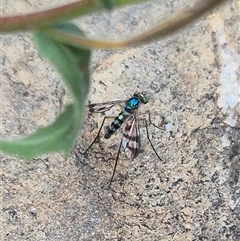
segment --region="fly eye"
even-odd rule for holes
[[[147,93],[145,92],[144,92],[141,94],[140,95],[141,102],[145,104],[148,103],[148,99],[144,93]]]
[[[141,93],[137,92],[136,93],[135,91],[134,96],[137,97],[141,96]]]
[[[146,96],[147,92],[145,91],[141,92],[143,93],[136,92],[135,91],[134,96],[138,98],[141,102],[142,103],[144,104],[148,103],[148,98]]]
[[[144,104],[148,103],[148,98],[144,96],[141,100],[143,104],[144,102]]]

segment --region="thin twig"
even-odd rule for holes
[[[173,33],[191,23],[196,20],[204,14],[211,10],[220,4],[225,2],[228,0],[198,0],[193,6],[186,10],[184,10],[173,15],[163,22],[162,22],[153,28],[141,34],[127,40],[117,41],[105,41],[82,37],[78,37],[71,35],[65,33],[58,30],[52,29],[48,29],[44,30],[48,35],[57,40],[63,43],[67,43],[78,47],[95,48],[102,48],[107,49],[127,47],[134,46],[146,43],[166,36]]]
[[[41,27],[45,27],[56,22],[69,20],[75,17],[79,17],[93,12],[100,11],[104,10],[102,6],[100,5],[98,0],[83,0],[68,4],[58,7],[46,10],[40,11],[34,13],[17,15],[13,16],[0,17],[0,31],[3,32],[21,31],[25,30],[36,29]],[[139,2],[143,2],[145,0],[114,0],[113,3],[113,7],[123,6],[124,5],[135,4]]]

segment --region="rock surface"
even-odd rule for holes
[[[6,155],[1,155],[2,220],[1,240],[33,240],[37,241],[68,240],[142,240],[146,241],[175,240],[240,240],[240,96],[240,34],[239,30],[240,8],[239,0],[228,2],[190,26],[171,36],[140,47],[108,51],[95,49],[92,56],[92,87],[89,99],[93,103],[130,98],[135,90],[147,91],[151,101],[139,111],[144,114],[149,109],[153,123],[166,127],[165,131],[149,126],[150,137],[162,161],[158,159],[148,142],[145,129],[141,129],[142,137],[142,151],[136,159],[130,161],[121,153],[111,190],[108,187],[121,138],[121,130],[109,140],[100,139],[92,148],[87,155],[80,155],[78,150],[84,150],[95,136],[104,116],[97,114],[89,117],[74,149],[69,158],[59,154],[53,154],[40,157],[30,162]],[[64,107],[69,97],[59,75],[49,63],[40,58],[31,40],[31,33],[19,33],[3,36],[1,40],[1,137],[16,137],[28,135],[39,127],[51,123]],[[109,39],[127,38],[147,29],[193,1],[155,1],[155,2],[119,9],[109,13],[101,13],[75,20],[88,36]],[[46,8],[69,1],[45,0],[37,1],[9,0],[3,2],[3,14],[23,13]],[[117,115],[121,108],[115,107],[106,115]]]

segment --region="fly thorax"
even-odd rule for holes
[[[131,114],[132,113],[138,108],[139,108],[141,101],[140,102],[139,98],[135,97],[133,97],[129,99],[126,104],[124,111]]]

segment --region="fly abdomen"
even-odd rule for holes
[[[116,130],[120,128],[120,127],[124,122],[126,118],[125,114],[124,116],[122,111],[114,120],[108,128],[106,134],[104,136],[105,139],[109,139],[112,135],[112,134],[116,132]]]

